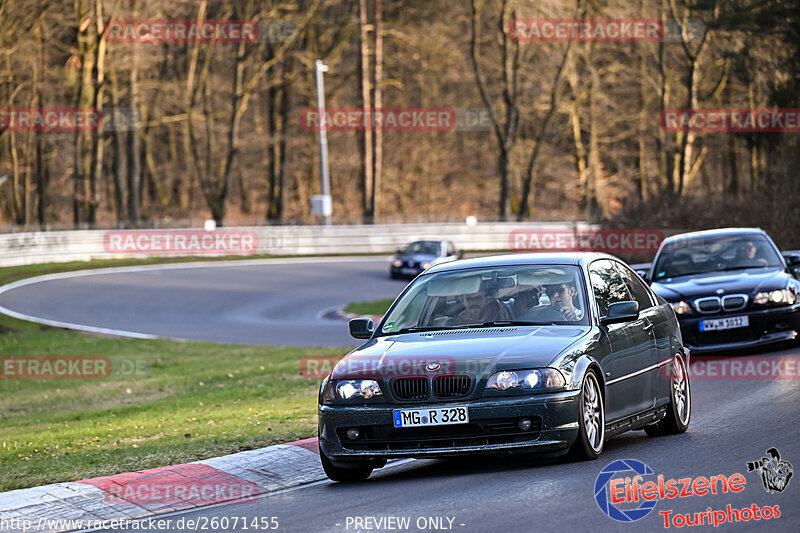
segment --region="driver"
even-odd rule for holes
[[[751,240],[747,240],[738,247],[736,256],[737,266],[767,266],[767,260],[760,256],[760,251],[758,246]]]
[[[583,318],[584,314],[583,310],[575,305],[578,292],[574,283],[557,283],[543,286],[544,292],[549,299],[549,304],[532,309],[525,317],[532,320],[559,320],[556,316],[561,316],[560,320],[575,321],[579,321]]]

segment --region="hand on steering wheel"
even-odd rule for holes
[[[571,321],[577,321],[578,317],[575,308],[571,307],[564,307],[559,309],[559,310],[566,320]]]

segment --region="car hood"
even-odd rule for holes
[[[556,357],[589,333],[591,326],[563,326],[522,326],[456,330],[447,330],[386,336],[373,339],[344,357],[335,367],[331,377],[335,379],[365,377],[382,378],[443,374],[462,372],[474,374],[478,380],[497,371],[543,367],[548,365]],[[438,368],[425,368],[430,364],[439,364]]]
[[[777,268],[766,268],[762,269],[742,270],[723,272],[716,272],[671,278],[656,282],[651,285],[654,292],[667,300],[690,299],[717,294],[718,289],[724,290],[724,294],[742,293],[752,295],[762,290],[768,290],[784,288],[790,277],[784,270]]]

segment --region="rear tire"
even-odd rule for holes
[[[602,453],[605,439],[605,422],[604,403],[596,373],[596,371],[589,369],[584,377],[580,396],[579,431],[578,436],[569,450],[567,457],[573,460],[594,460]]]
[[[366,480],[372,473],[374,467],[368,466],[364,466],[359,464],[352,467],[343,467],[335,466],[329,458],[320,450],[320,456],[322,465],[327,477],[333,481],[340,482],[357,482]]]
[[[645,426],[644,430],[648,436],[659,436],[684,433],[687,429],[691,418],[691,393],[689,377],[682,353],[678,353],[673,360],[672,367],[672,378],[670,384],[670,400],[665,418],[655,424]]]

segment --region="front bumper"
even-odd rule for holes
[[[336,462],[367,461],[371,459],[442,457],[471,453],[524,452],[555,452],[567,449],[577,438],[580,407],[580,390],[521,396],[482,398],[477,400],[440,403],[427,403],[423,405],[393,404],[342,406],[319,405],[319,443],[321,452]],[[467,405],[470,423],[446,426],[433,426],[418,428],[393,428],[393,410],[402,408],[445,407],[449,405]],[[347,428],[358,427],[362,437],[350,442],[344,434]],[[515,425],[520,418],[530,418],[533,423],[530,430],[522,431]]]
[[[415,267],[411,267],[404,265],[400,267],[395,267],[393,264],[390,268],[390,272],[392,276],[399,277],[415,277],[421,273],[425,270],[421,265]]]
[[[721,314],[695,316],[688,318],[679,317],[679,321],[684,344],[694,354],[717,352],[727,350],[736,350],[752,348],[796,339],[800,333],[800,303],[791,306],[779,307],[757,310],[746,310]],[[748,316],[749,327],[709,332],[700,331],[699,324],[702,320],[741,316]]]

